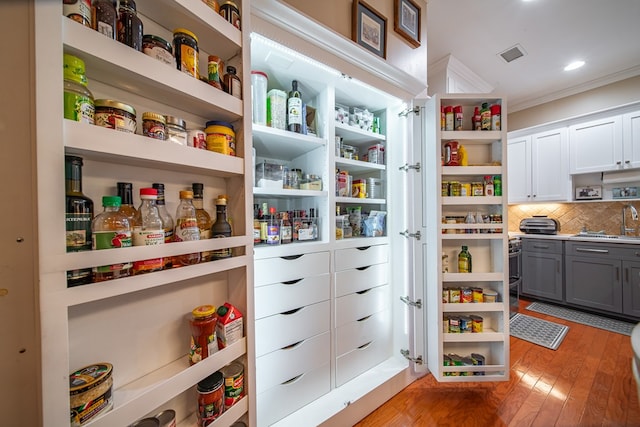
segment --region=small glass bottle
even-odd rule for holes
[[[204,183],[192,183],[193,195],[193,204],[196,209],[196,217],[200,231],[200,240],[210,239],[211,235],[212,219],[208,212],[204,209],[203,202]],[[212,251],[203,251],[201,254],[201,262],[212,261]]]
[[[463,244],[461,251],[458,256],[458,273],[472,273],[472,259],[471,255],[468,251],[468,247]]]
[[[484,195],[487,196],[495,196],[494,189],[493,176],[485,176],[484,179]]]
[[[489,108],[488,103],[482,103],[481,110],[480,109],[481,126],[481,130],[491,130],[491,112]]]
[[[317,240],[318,238],[318,219],[316,215],[316,209],[311,207],[310,212],[311,224],[310,222],[311,234],[312,240]]]
[[[282,213],[282,218],[280,226],[280,240],[281,244],[285,244],[292,243],[292,225],[289,219],[289,215],[286,211]]]
[[[93,220],[92,225],[92,250],[132,247],[132,235],[130,225],[128,220],[124,215],[119,212],[120,203],[120,197],[116,196],[103,196],[102,201],[104,211],[96,216]],[[95,267],[93,267],[94,282],[98,282],[130,276],[132,268],[132,262],[124,262],[124,263]]]
[[[211,228],[211,232],[212,238],[220,238],[231,237],[232,231],[231,226],[227,218],[227,200],[220,197],[215,201],[216,205],[216,218],[215,222]],[[231,248],[224,248],[213,251],[212,258],[215,260],[229,258],[232,256]]]
[[[254,204],[253,232],[253,238],[254,244],[258,244],[261,242],[260,231],[261,230],[260,223],[260,214],[261,212],[258,204]]]
[[[138,213],[133,203],[132,188],[132,183],[126,182],[117,182],[117,194],[121,200],[121,204],[119,210],[129,221],[130,226],[132,229],[136,226],[141,225],[136,221],[137,213]]]
[[[174,242],[193,241],[200,240],[200,232],[197,221],[196,214],[196,210],[192,202],[193,198],[193,191],[180,191],[180,202],[177,208],[176,215],[176,224],[173,238]],[[192,265],[200,262],[200,253],[193,253],[175,256],[173,262],[173,267]]]
[[[138,51],[142,52],[143,48],[143,24],[141,20],[137,15],[135,0],[120,0],[119,7],[119,16],[117,26],[118,41]]]
[[[92,15],[92,21],[93,29],[113,40],[117,39],[117,19],[116,0],[93,0],[91,9]]]
[[[87,251],[92,249],[91,227],[93,216],[93,201],[82,192],[82,167],[83,163],[82,158],[74,156],[65,156],[65,179],[66,205],[65,212],[66,234],[66,252],[72,252]],[[67,286],[71,287],[91,283],[91,268],[67,271]]]
[[[133,227],[133,246],[148,246],[164,244],[165,242],[164,237],[163,222],[157,206],[157,190],[153,188],[141,188],[140,193],[141,203],[136,213],[135,223],[138,224]],[[151,259],[133,262],[133,274],[139,274],[163,270],[164,265],[164,258],[160,257]]]
[[[242,86],[240,78],[236,75],[236,68],[233,66],[227,66],[226,73],[224,76],[223,81],[224,90],[231,95],[239,99],[242,99]]]
[[[63,95],[64,109],[64,118],[83,123],[94,124],[95,109],[94,98],[92,94],[87,87],[87,80],[85,72],[85,65],[84,61],[77,57],[65,53],[63,57],[64,83]]]
[[[268,243],[268,226],[269,218],[268,211],[269,213],[268,204],[263,202],[261,211],[260,220],[260,237],[261,243]]]
[[[481,116],[480,112],[479,107],[476,106],[474,110],[473,116],[472,119],[472,129],[475,130],[481,130]]]
[[[276,245],[280,244],[280,229],[279,231],[280,225],[277,217],[276,208],[274,207],[269,207],[270,214],[267,226],[267,238],[266,243],[272,245]]]
[[[157,190],[157,199],[156,204],[158,208],[159,214],[163,222],[164,236],[165,243],[169,243],[173,242],[174,226],[174,222],[172,217],[169,213],[166,208],[164,184],[160,183],[155,183],[151,186]],[[164,265],[163,269],[171,269],[173,258],[169,256],[163,258]]]

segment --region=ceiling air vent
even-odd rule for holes
[[[505,62],[509,63],[519,58],[524,56],[526,53],[521,45],[516,45],[498,54]]]

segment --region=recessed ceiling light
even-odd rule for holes
[[[585,63],[584,61],[574,61],[566,66],[564,69],[564,71],[571,71],[579,68],[586,64]]]

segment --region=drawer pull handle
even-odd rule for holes
[[[364,344],[356,348],[359,349],[363,349],[369,347],[372,343],[374,341],[370,341],[370,342]]]
[[[281,350],[289,350],[294,348],[297,347],[302,344],[305,340],[302,340],[297,342],[281,348]]]
[[[282,259],[287,260],[295,260],[300,258],[305,254],[299,254],[301,255],[297,255],[285,256],[281,257]]]
[[[361,295],[366,293],[372,290],[370,289],[365,289],[367,290],[357,291],[356,294]]]
[[[640,257],[640,252],[635,252],[635,256],[636,256]]]
[[[367,250],[372,247],[370,246],[366,246],[362,247],[358,247],[355,249],[362,251]]]
[[[599,249],[585,248],[581,248],[579,247],[575,249],[578,252],[597,253],[605,253],[603,254],[609,253],[609,250],[605,249]]]
[[[539,249],[547,249],[551,246],[547,245],[540,245],[534,244],[533,247]]]
[[[304,373],[303,373],[288,380],[281,383],[281,385],[287,385],[296,382],[301,379],[304,375]]]
[[[362,322],[367,320],[373,316],[371,315],[367,315],[369,316],[366,316],[360,319],[357,319],[357,322]]]
[[[301,308],[298,308],[283,312],[279,313],[282,315],[290,315],[294,314],[303,309],[303,307],[299,307]]]
[[[282,284],[287,285],[292,285],[298,283],[303,280],[304,280],[302,277],[301,279],[297,279],[288,281],[282,282]]]
[[[367,270],[367,269],[371,267],[372,266],[366,266],[362,267],[357,267],[356,270],[361,271]]]

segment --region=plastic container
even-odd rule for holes
[[[264,162],[256,165],[256,187],[276,189],[282,189],[284,184],[283,167],[282,165]]]
[[[206,136],[207,148],[208,150],[232,156],[236,156],[236,145],[234,127],[229,123],[221,121],[208,121],[205,130]]]
[[[266,124],[271,127],[284,130],[286,129],[286,117],[287,113],[286,109],[287,99],[287,93],[284,91],[276,89],[272,89],[267,94],[267,115]]]
[[[252,108],[253,123],[266,126],[267,124],[267,91],[268,79],[267,74],[261,71],[252,70],[251,73]]]

